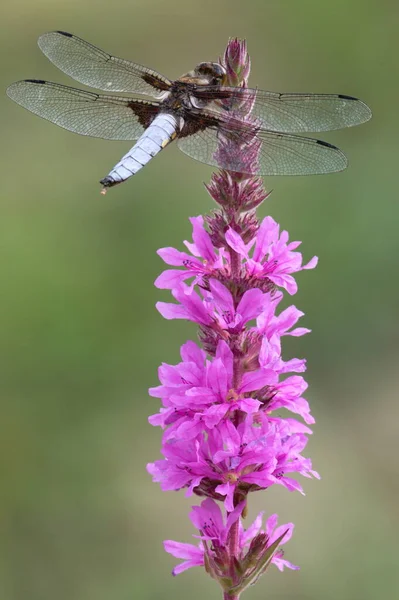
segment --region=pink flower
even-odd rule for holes
[[[240,531],[240,547],[244,549],[248,548],[255,537],[261,534],[265,534],[267,537],[267,547],[269,547],[285,532],[286,532],[280,544],[282,545],[286,543],[291,539],[294,527],[294,523],[288,523],[277,527],[278,516],[275,514],[271,515],[267,521],[265,529],[262,529],[262,524],[263,512],[260,512],[257,517],[250,527],[246,530],[244,530],[241,524]],[[284,554],[280,548],[273,556],[271,562],[276,565],[279,570],[283,571],[284,567],[294,570],[299,570],[300,567],[282,558]]]
[[[224,519],[220,508],[216,502],[210,499],[206,499],[198,506],[193,507],[190,518],[195,527],[199,530],[199,544],[195,545],[166,540],[164,546],[166,551],[177,558],[187,559],[172,570],[174,576],[192,567],[205,565],[205,554],[209,565],[222,556],[231,558],[228,543],[231,528],[239,519],[245,503],[242,502]],[[294,527],[291,522],[277,527],[277,514],[271,515],[267,521],[264,529],[262,529],[262,521],[263,513],[262,511],[246,530],[239,520],[238,545],[234,559],[243,564],[250,563],[252,568],[257,559],[259,560],[272,544],[282,536],[280,543],[282,545],[290,540]],[[299,567],[284,559],[282,550],[278,548],[272,556],[271,561],[281,571],[286,567],[297,571]]]
[[[266,368],[244,373],[238,385],[234,387],[233,376],[234,356],[227,343],[220,339],[217,347],[215,359],[207,360],[204,353],[193,343],[189,342],[182,347],[182,355],[193,359],[174,366],[165,364],[160,367],[159,374],[162,385],[149,390],[151,395],[162,398],[164,409],[161,414],[150,417],[150,422],[155,425],[165,426],[174,423],[174,427],[169,429],[168,439],[173,437],[189,439],[201,433],[204,428],[211,429],[222,420],[238,410],[248,414],[258,412],[262,402],[252,397],[251,393],[266,386],[278,383],[277,375],[273,370]]]
[[[161,450],[165,458],[148,465],[147,470],[153,475],[153,480],[160,483],[163,490],[176,490],[188,487],[186,495],[190,497],[197,487],[211,497],[224,497],[225,508],[229,511],[234,510],[234,498],[236,493],[247,493],[249,489],[265,489],[274,484],[280,484],[290,490],[302,491],[301,485],[285,474],[293,472],[298,472],[307,477],[319,475],[311,469],[311,460],[302,457],[300,453],[307,443],[306,435],[292,432],[290,422],[286,420],[269,419],[261,413],[255,422],[249,414],[236,428],[230,420],[222,421],[209,431],[203,429],[202,433],[195,438],[165,439]]]
[[[256,234],[247,245],[238,233],[230,227],[224,235],[228,246],[243,257],[242,270],[244,279],[252,280],[253,286],[256,281],[268,280],[292,294],[296,293],[297,285],[291,274],[301,270],[314,268],[317,264],[317,257],[313,257],[307,264],[302,265],[302,254],[294,251],[301,243],[295,242],[288,243],[288,233],[284,230],[280,236],[278,224],[270,217],[266,217],[262,222]],[[212,243],[211,237],[204,227],[204,219],[200,216],[190,218],[193,228],[193,243],[185,242],[192,255],[177,250],[173,248],[162,248],[157,252],[165,262],[170,265],[184,267],[185,270],[166,270],[155,281],[156,286],[163,289],[175,289],[180,283],[192,278],[193,279],[186,293],[190,293],[196,284],[204,285],[204,277],[217,276],[224,279],[229,277],[230,271],[230,258],[228,253],[222,248],[217,252]]]
[[[191,292],[196,284],[203,284],[204,277],[208,277],[225,270],[229,271],[229,267],[228,262],[229,258],[221,248],[218,252],[213,246],[210,236],[204,227],[204,221],[202,216],[190,218],[193,228],[193,243],[184,242],[186,246],[191,253],[191,256],[185,252],[181,252],[173,248],[163,248],[158,251],[159,256],[169,265],[184,267],[186,270],[166,270],[156,279],[155,284],[158,288],[165,289],[171,289],[175,288],[188,279],[194,278],[188,290]]]
[[[281,382],[273,386],[273,396],[268,405],[267,409],[271,412],[279,409],[280,408],[285,408],[292,412],[299,414],[307,424],[314,424],[315,420],[310,413],[310,408],[308,402],[302,397],[302,393],[306,390],[308,386],[304,379],[300,376],[290,376]]]
[[[236,308],[231,292],[225,286],[215,279],[209,279],[209,285],[210,291],[201,290],[202,298],[195,292],[189,294],[187,286],[183,284],[173,290],[172,294],[181,304],[172,304],[164,302],[158,302],[156,306],[161,315],[168,319],[186,319],[196,322],[201,325],[213,326],[219,330],[226,330],[230,333],[236,333],[242,330],[246,324],[261,314],[268,300],[267,296],[260,289],[250,289],[244,293]]]
[[[317,257],[313,257],[307,264],[302,265],[302,254],[293,251],[299,246],[301,242],[294,242],[288,243],[288,234],[285,230],[279,235],[279,225],[270,217],[266,217],[262,222],[256,236],[246,245],[240,236],[231,228],[226,232],[226,243],[244,259],[243,266],[247,277],[251,277],[255,280],[267,278],[276,285],[285,289],[292,295],[297,292],[297,285],[291,274],[301,270],[314,268],[317,264]],[[253,248],[252,258],[249,254]]]
[[[171,540],[166,540],[164,543],[165,550],[169,553],[178,558],[188,559],[176,567],[172,571],[173,575],[177,575],[191,567],[196,566],[204,566],[204,555],[207,548],[207,541],[214,548],[221,548],[226,546],[229,533],[232,526],[239,518],[244,507],[245,503],[241,502],[224,520],[221,509],[217,503],[211,499],[207,499],[202,502],[200,506],[194,506],[190,515],[190,519],[194,525],[200,532],[200,541],[198,546],[176,542]]]
[[[292,329],[297,322],[303,315],[304,313],[300,311],[294,306],[290,306],[278,315],[275,314],[278,305],[283,298],[282,292],[277,292],[271,298],[269,295],[269,301],[264,303],[264,309],[257,319],[257,332],[262,335],[265,335],[269,340],[275,333],[280,337],[287,335],[298,337],[306,334],[311,331],[306,328],[299,327]]]

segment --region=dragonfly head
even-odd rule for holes
[[[224,67],[218,63],[207,62],[200,63],[191,71],[179,78],[179,81],[186,83],[197,85],[223,85],[226,78],[226,71]]]
[[[206,79],[209,85],[223,85],[225,81],[226,77],[226,70],[223,66],[218,63],[212,62],[203,62],[198,64],[194,71],[197,76]]]

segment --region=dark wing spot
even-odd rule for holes
[[[338,150],[339,149],[335,146],[329,143],[322,140],[316,140],[317,144],[330,148]]]
[[[159,106],[137,100],[131,100],[128,102],[128,106],[137,117],[140,124],[145,128],[147,128],[159,112]]]
[[[146,72],[141,75],[141,77],[145,83],[152,85],[155,88],[161,90],[166,91],[170,90],[170,86],[167,81],[164,81],[154,74],[150,72]]]
[[[72,38],[73,36],[73,35],[67,32],[59,30],[56,31],[56,32],[67,37],[68,37]]]
[[[358,99],[354,97],[346,95],[340,94],[337,96],[342,99],[351,100],[357,101]]]
[[[194,134],[207,128],[214,128],[221,125],[220,119],[206,115],[202,114],[202,115],[193,117],[193,116],[186,117],[183,128],[178,134],[178,138],[183,138]]]
[[[46,82],[45,80],[29,79],[25,79],[27,80],[23,80],[26,82],[38,84],[46,84]]]

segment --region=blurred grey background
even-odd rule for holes
[[[398,554],[398,391],[399,387],[398,178],[398,2],[386,0],[318,2],[307,0],[129,0],[4,0],[0,9],[1,128],[0,313],[1,448],[0,533],[1,541],[0,600],[111,600],[222,597],[218,587],[198,568],[173,579],[169,574],[176,561],[163,552],[162,539],[190,541],[193,530],[187,516],[192,502],[181,493],[162,493],[146,473],[145,465],[158,457],[161,433],[146,421],[160,406],[147,396],[147,387],[157,384],[157,366],[163,361],[176,363],[181,342],[197,336],[194,324],[162,321],[153,304],[169,297],[152,286],[163,266],[155,251],[165,245],[181,246],[192,235],[187,217],[205,213],[214,207],[203,186],[213,169],[189,159],[172,146],[131,181],[101,197],[98,182],[128,149],[129,144],[84,138],[62,130],[15,105],[5,95],[6,85],[21,78],[44,78],[75,85],[42,55],[35,42],[41,33],[58,28],[72,32],[114,54],[147,65],[174,79],[201,61],[218,59],[231,35],[247,38],[252,61],[251,86],[278,91],[335,92],[359,96],[373,108],[374,118],[367,125],[321,136],[346,151],[351,167],[342,174],[304,178],[271,178],[264,183],[274,192],[260,210],[260,217],[270,213],[302,246],[305,258],[320,256],[318,269],[298,275],[300,290],[292,302],[307,314],[301,324],[314,330],[310,336],[285,341],[284,356],[308,358],[309,401],[317,421],[307,452],[324,479],[304,482],[306,498],[282,489],[252,495],[250,517],[262,509],[296,525],[295,537],[286,548],[288,560],[301,565],[300,573],[271,570],[244,598],[291,600],[365,600],[399,596]]]

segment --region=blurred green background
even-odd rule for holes
[[[157,384],[157,366],[163,361],[176,363],[181,342],[197,336],[194,324],[163,321],[154,308],[155,301],[169,297],[152,286],[162,266],[155,249],[168,245],[180,246],[191,234],[188,217],[212,210],[212,203],[203,186],[213,169],[188,159],[172,146],[130,182],[101,197],[98,182],[129,148],[129,144],[84,138],[62,130],[13,104],[3,93],[8,84],[21,78],[43,78],[74,84],[46,60],[35,44],[40,33],[55,29],[70,31],[114,54],[142,63],[174,79],[201,61],[218,59],[230,35],[247,38],[252,60],[251,86],[278,91],[337,92],[361,97],[373,108],[374,118],[367,125],[321,136],[340,147],[349,155],[350,168],[342,174],[306,178],[271,178],[264,183],[274,194],[260,209],[260,216],[271,214],[293,238],[303,240],[303,256],[320,255],[319,268],[298,275],[300,290],[292,301],[307,314],[301,324],[314,330],[310,336],[285,341],[284,356],[308,358],[309,398],[317,423],[307,450],[324,479],[304,482],[306,497],[279,489],[253,495],[249,516],[262,509],[296,523],[296,532],[287,549],[287,559],[301,565],[301,571],[281,574],[273,568],[244,598],[290,600],[369,599],[399,596],[398,553],[398,395],[399,383],[398,182],[398,2],[386,0],[317,2],[308,0],[129,0],[4,0],[0,9],[1,127],[0,313],[1,449],[0,532],[1,541],[0,600],[111,600],[221,597],[218,587],[199,568],[174,579],[169,574],[176,561],[163,552],[162,540],[170,538],[189,542],[193,531],[187,517],[192,502],[181,493],[162,493],[146,473],[145,464],[158,458],[161,432],[147,424],[147,417],[158,410],[158,401],[147,396],[147,387]]]

